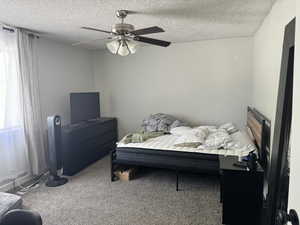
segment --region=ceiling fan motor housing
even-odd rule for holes
[[[116,16],[121,19],[124,19],[126,17],[129,12],[128,10],[117,10],[116,12]]]
[[[134,31],[134,26],[130,24],[123,23],[120,23],[113,25],[112,30],[113,33],[121,34],[125,34],[130,32],[133,31]]]

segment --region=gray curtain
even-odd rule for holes
[[[43,133],[40,101],[39,80],[37,70],[37,60],[35,40],[34,36],[21,29],[17,29],[18,49],[19,57],[20,77],[20,81],[21,103],[24,122],[25,138],[28,149],[29,160],[31,167],[31,171],[33,175],[38,175],[46,171],[47,169],[44,138],[43,137]]]

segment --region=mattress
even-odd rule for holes
[[[205,149],[185,147],[175,147],[174,144],[178,136],[174,135],[165,135],[155,138],[149,139],[142,143],[130,143],[126,144],[121,142],[117,143],[117,150],[122,150],[122,148],[135,148],[157,150],[172,151],[187,152],[218,155],[233,156],[244,156],[248,155],[251,151],[255,150],[255,146],[245,131],[238,131],[231,135],[233,141],[239,144],[241,147],[236,147],[233,149]]]

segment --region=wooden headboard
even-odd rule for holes
[[[250,129],[253,135],[254,139],[254,141],[258,149],[258,153],[259,161],[263,168],[267,169],[269,163],[270,157],[270,140],[271,128],[271,124],[270,120],[254,108],[248,106],[247,111],[247,125]]]

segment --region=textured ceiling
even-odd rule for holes
[[[90,26],[102,29],[110,30],[112,24],[119,22],[115,15],[115,11],[119,9],[126,9],[136,12],[126,17],[125,22],[135,25],[136,29],[156,25],[162,27],[167,32],[159,34],[147,35],[150,37],[159,38],[174,42],[185,42],[201,40],[236,37],[249,36],[255,32],[270,9],[274,0],[0,0],[0,21],[9,24],[34,30],[51,39],[55,39],[64,41],[70,44],[74,42],[91,40],[99,38],[106,38],[105,34],[80,29],[81,26]],[[84,46],[91,47],[103,48],[105,40],[100,40]]]

